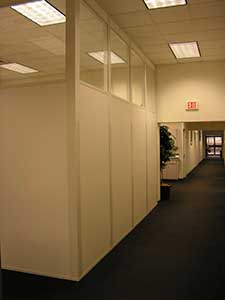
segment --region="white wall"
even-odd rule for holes
[[[82,276],[86,273],[129,232],[156,206],[158,199],[158,173],[159,167],[157,159],[158,148],[156,116],[152,112],[134,105],[105,93],[81,84],[79,104],[80,152],[81,208]]]
[[[158,122],[169,122],[208,121],[221,121],[225,120],[225,103],[224,99],[225,91],[225,62],[204,62],[159,66],[157,69],[157,92],[158,114]],[[186,100],[193,100],[199,101],[199,111],[186,111],[185,106]]]
[[[0,89],[0,177],[1,246],[2,268],[62,278],[70,278],[70,247],[68,221],[68,205],[67,134],[65,84],[51,84],[38,86],[4,89]]]
[[[67,86],[60,84],[54,84],[6,89],[0,90],[1,109],[0,114],[0,144],[1,184],[0,188],[1,204],[1,230],[2,262],[3,268],[54,277],[78,280],[84,275],[146,216],[156,205],[159,198],[159,141],[155,107],[155,74],[152,69],[150,73],[152,86],[146,98],[146,107],[140,107],[79,82],[79,55],[77,51],[77,27],[71,18],[77,14],[78,2],[68,1],[68,8],[67,35],[67,67]],[[145,62],[149,64],[148,60],[141,55]],[[105,22],[110,19],[105,17]]]
[[[184,138],[184,177],[188,175],[199,163],[203,160],[204,156],[203,146],[204,140],[202,132],[201,133],[201,140],[199,137],[199,131],[197,130],[188,130],[185,125]],[[192,134],[192,138],[191,140],[191,136]]]

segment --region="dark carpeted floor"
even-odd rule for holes
[[[204,161],[187,179],[173,184],[170,201],[161,202],[155,210],[92,271],[79,283],[73,283],[43,278],[36,276],[24,275],[12,272],[3,272],[3,283],[4,299],[48,299],[101,300],[131,300],[136,299],[167,300],[216,300],[225,299],[225,169],[221,160]]]

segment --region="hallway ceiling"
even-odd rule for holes
[[[164,8],[152,10],[148,10],[142,0],[97,0],[98,3],[110,14],[112,18],[139,46],[151,61],[155,64],[170,64],[182,62],[225,60],[225,0],[187,0],[189,5]],[[168,43],[181,42],[187,41],[198,41],[202,57],[198,58],[184,59],[177,61],[168,46]]]
[[[207,122],[187,122],[186,124],[188,129],[191,130],[198,130],[215,131],[225,131],[225,122],[221,121],[209,122],[205,121]]]
[[[179,62],[205,61],[216,60],[225,60],[225,0],[188,0],[188,5],[152,10],[148,10],[142,0],[115,0],[111,1],[107,0],[96,0],[112,17],[115,21],[140,47],[147,56],[156,64],[178,63],[167,44],[171,42],[198,41],[202,56],[201,58],[179,60]],[[65,79],[65,24],[60,24],[42,27],[35,24],[14,11],[8,7],[3,7],[8,3],[14,4],[15,0],[0,0],[1,11],[0,26],[1,37],[0,42],[0,60],[4,63],[11,63],[16,62],[40,71],[28,76],[0,68],[0,87],[11,86],[19,84],[62,79]],[[64,13],[65,13],[65,0],[47,0]],[[86,42],[87,46],[94,43],[89,37]],[[96,40],[96,34],[93,34],[94,39]],[[23,2],[28,0],[19,0]]]
[[[0,42],[0,60],[3,64],[12,63],[18,63],[39,71],[37,73],[27,74],[22,74],[4,69],[0,67],[0,87],[4,87],[37,82],[44,82],[54,80],[60,80],[65,78],[65,23],[47,26],[40,26],[29,20],[9,7],[1,7],[0,28],[1,37]],[[53,4],[61,11],[65,14],[65,0],[49,0],[49,2]]]

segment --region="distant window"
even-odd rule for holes
[[[215,137],[215,145],[222,145],[222,137]]]
[[[207,137],[207,145],[214,145],[214,137]]]

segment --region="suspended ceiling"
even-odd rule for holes
[[[0,86],[4,87],[37,82],[43,82],[55,80],[61,80],[65,78],[65,23],[41,27],[15,11],[9,7],[2,7],[0,10],[0,33],[1,37],[0,42],[0,59],[1,63],[18,63],[29,67],[39,71],[37,73],[27,74],[22,74],[1,68],[0,69]],[[58,9],[65,13],[65,0],[50,0]]]
[[[153,10],[148,10],[142,0],[97,0],[98,4],[104,8],[112,17],[117,24],[136,42],[143,51],[151,60],[155,64],[170,64],[182,62],[225,60],[225,0],[187,0],[188,5],[157,9]],[[177,42],[184,42],[187,41],[198,41],[201,53],[201,58],[176,60],[168,46],[168,43]]]
[[[140,47],[153,63],[158,64],[163,64],[178,63],[167,44],[171,42],[198,41],[202,56],[201,58],[180,60],[179,62],[225,60],[225,0],[188,0],[188,5],[168,8],[164,8],[151,11],[147,9],[142,0],[96,0],[112,17],[115,21]],[[18,62],[40,71],[28,76],[14,72],[2,69],[0,71],[0,85],[3,86],[40,81],[44,81],[62,79],[65,77],[65,24],[60,24],[42,27],[39,26],[7,7],[0,8],[0,31],[1,35],[0,44],[0,59],[4,62]],[[65,14],[65,0],[48,0],[55,6]],[[87,38],[87,32],[82,32],[82,37],[85,41],[85,48],[90,46],[93,52],[93,38]],[[13,4],[15,1],[4,0],[0,2],[0,7],[9,3]],[[94,21],[88,14],[88,23]],[[90,35],[96,39],[97,33]],[[90,28],[89,23],[86,27]]]

